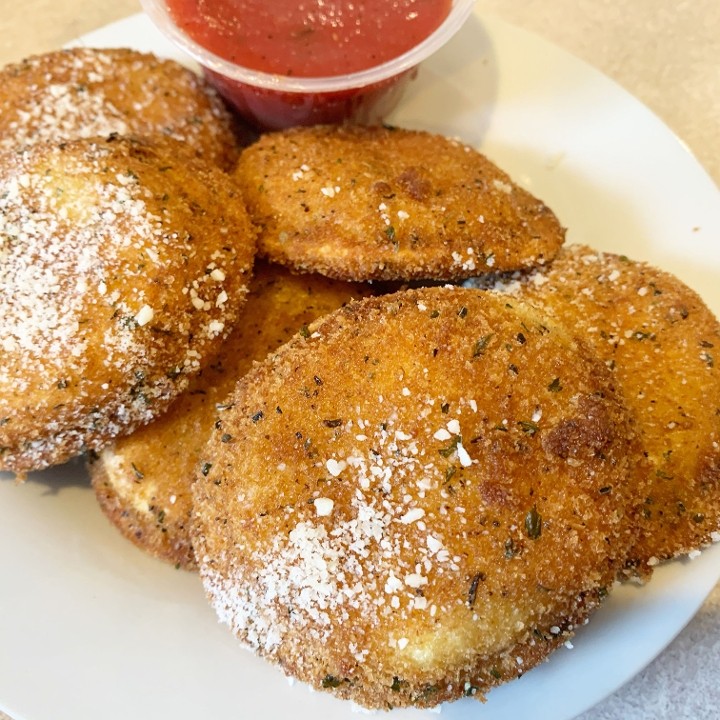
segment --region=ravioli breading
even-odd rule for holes
[[[644,503],[646,528],[629,558],[639,567],[692,551],[720,538],[720,373],[716,365],[717,349],[720,345],[720,324],[698,295],[671,274],[616,254],[599,252],[582,244],[564,247],[552,265],[508,286],[518,297],[537,306],[556,321],[576,330],[612,370],[629,409],[634,415],[649,462],[650,485]]]
[[[462,279],[492,269],[500,271],[531,267],[550,260],[564,241],[564,230],[551,210],[518,185],[479,152],[454,140],[423,132],[382,127],[323,126],[268,133],[242,152],[234,175],[243,189],[252,218],[261,228],[259,251],[269,259],[302,271],[312,271],[343,279],[360,280]]]
[[[201,452],[227,396],[255,361],[259,361],[318,317],[339,307],[352,298],[371,294],[370,286],[330,280],[317,275],[293,275],[281,267],[261,264],[256,267],[245,308],[237,324],[215,357],[201,373],[190,381],[189,388],[161,418],[126,437],[118,439],[89,464],[93,486],[102,509],[125,536],[150,553],[187,569],[196,567],[189,531],[192,507],[190,488],[196,474],[201,470]]]
[[[228,171],[234,164],[239,153],[231,115],[214,90],[195,73],[176,62],[128,49],[73,48],[30,57],[0,70],[0,149],[17,151],[38,142],[55,142],[111,134],[169,138],[180,142],[188,154],[208,160]]]
[[[368,707],[429,706],[465,695],[482,695],[491,687],[525,673],[565,640],[605,597],[637,533],[637,508],[643,489],[626,478],[642,457],[627,414],[613,390],[609,371],[569,335],[523,304],[476,290],[444,287],[405,291],[352,303],[319,321],[250,371],[237,387],[203,454],[208,470],[194,484],[193,540],[205,588],[215,609],[242,642],[299,679]]]
[[[60,463],[86,450],[97,450],[112,439],[159,415],[216,351],[235,320],[244,301],[255,252],[255,231],[229,177],[212,165],[189,162],[167,147],[157,148],[145,142],[120,138],[79,140],[58,145],[36,145],[19,154],[0,154],[0,416],[0,468],[20,473]]]

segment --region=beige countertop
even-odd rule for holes
[[[477,0],[478,7],[548,39],[600,69],[645,103],[683,140],[718,185],[720,183],[720,4],[713,0]],[[614,695],[580,717],[584,720],[645,720],[667,718],[718,719],[720,704],[720,589],[718,585],[686,629],[654,662]],[[79,35],[140,10],[138,0],[115,0],[111,3],[88,0],[29,0],[13,3],[6,2],[0,15],[0,65],[30,54],[56,48]]]

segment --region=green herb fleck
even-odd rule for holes
[[[141,480],[145,477],[143,472],[137,468],[137,466],[133,463],[131,463],[131,466],[137,480]]]
[[[208,462],[204,462],[201,468],[201,472],[203,476],[207,476],[212,466],[212,463]]]
[[[456,450],[459,443],[461,439],[459,435],[455,435],[447,446],[438,450],[439,453],[442,457],[446,458],[450,457]]]
[[[342,683],[341,679],[334,676],[327,674],[323,679],[321,684],[323,688],[335,688],[339,687]]]
[[[525,525],[526,533],[530,539],[537,539],[540,537],[542,529],[542,519],[535,506],[527,513],[525,519]]]
[[[647,332],[638,330],[633,333],[633,339],[640,341],[647,339],[653,340],[655,337],[652,332]]]
[[[468,593],[467,602],[468,605],[471,609],[474,605],[476,600],[478,587],[480,582],[485,580],[486,576],[484,572],[477,572],[473,577],[470,584]]]
[[[327,419],[323,420],[323,424],[327,427],[330,428],[334,428],[338,427],[343,424],[342,423],[342,419],[338,418],[334,419]]]
[[[560,379],[557,377],[549,384],[547,389],[551,392],[559,392],[564,388],[561,384]]]
[[[475,358],[484,355],[493,336],[493,334],[489,334],[480,338],[475,344],[473,351],[472,357]]]
[[[119,320],[121,327],[132,330],[137,329],[139,325],[135,317],[136,316],[122,316]]]
[[[521,428],[524,433],[532,437],[539,431],[539,426],[533,422],[527,421],[519,421],[518,424]]]
[[[400,692],[402,688],[408,685],[407,681],[401,680],[399,677],[395,676],[393,678],[393,682],[390,689],[394,692]]]
[[[428,685],[417,695],[417,700],[423,701],[434,695],[438,692],[438,685]]]
[[[299,334],[304,338],[306,338],[306,339],[310,337],[310,332],[307,324],[303,324],[299,330]]]

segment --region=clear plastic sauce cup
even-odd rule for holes
[[[418,65],[447,42],[459,29],[472,11],[474,0],[453,0],[449,13],[439,27],[417,45],[399,56],[368,69],[347,74],[322,77],[301,77],[267,73],[247,68],[224,59],[196,42],[176,24],[164,0],[142,0],[143,9],[159,29],[200,65],[208,80],[244,120],[260,129],[277,129],[297,125],[308,125],[349,121],[364,124],[378,124],[397,106],[408,82],[416,76]]]

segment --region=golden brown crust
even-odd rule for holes
[[[161,418],[126,437],[118,439],[89,464],[92,483],[101,506],[110,519],[126,537],[145,550],[167,561],[187,569],[196,567],[189,531],[192,508],[190,488],[195,476],[201,469],[201,452],[227,396],[253,363],[262,359],[316,318],[337,308],[352,298],[371,294],[369,286],[330,280],[317,275],[294,276],[280,266],[271,266],[261,263],[256,267],[247,302],[238,323],[214,358],[200,374],[191,380],[188,389]]]
[[[201,157],[228,170],[235,164],[238,152],[231,115],[217,95],[199,76],[176,62],[128,49],[73,48],[30,57],[19,63],[5,66],[0,72],[0,150],[18,151],[36,142],[54,142],[111,134],[144,136],[177,140],[190,156]]]
[[[646,530],[630,554],[631,563],[639,567],[695,550],[720,538],[720,374],[717,366],[720,343],[720,324],[698,295],[671,274],[615,254],[600,252],[583,245],[565,246],[551,266],[512,286],[522,299],[535,304],[554,319],[574,329],[612,370],[635,421],[649,460],[650,485],[644,504]]]
[[[467,694],[481,695],[491,687],[521,674],[546,657],[596,606],[611,585],[636,534],[634,510],[642,490],[625,479],[641,455],[626,413],[613,391],[609,373],[582,345],[524,305],[481,291],[445,287],[407,291],[353,303],[318,322],[253,369],[235,389],[232,407],[222,413],[203,457],[212,467],[194,484],[194,544],[206,590],[217,612],[242,641],[301,680],[370,707],[429,706]]]
[[[534,266],[552,258],[564,240],[564,231],[555,216],[543,203],[518,186],[480,153],[454,140],[427,133],[401,129],[323,126],[288,130],[265,135],[242,152],[235,175],[242,187],[253,219],[262,229],[258,249],[272,260],[303,271],[313,271],[344,279],[360,280],[461,279],[492,269],[500,271]]]
[[[160,414],[216,350],[234,322],[245,297],[255,251],[255,234],[232,181],[214,166],[190,162],[148,143],[126,139],[89,139],[54,145],[36,145],[22,153],[0,155],[0,340],[4,356],[0,369],[0,468],[20,473],[62,462],[83,451],[96,448]]]

